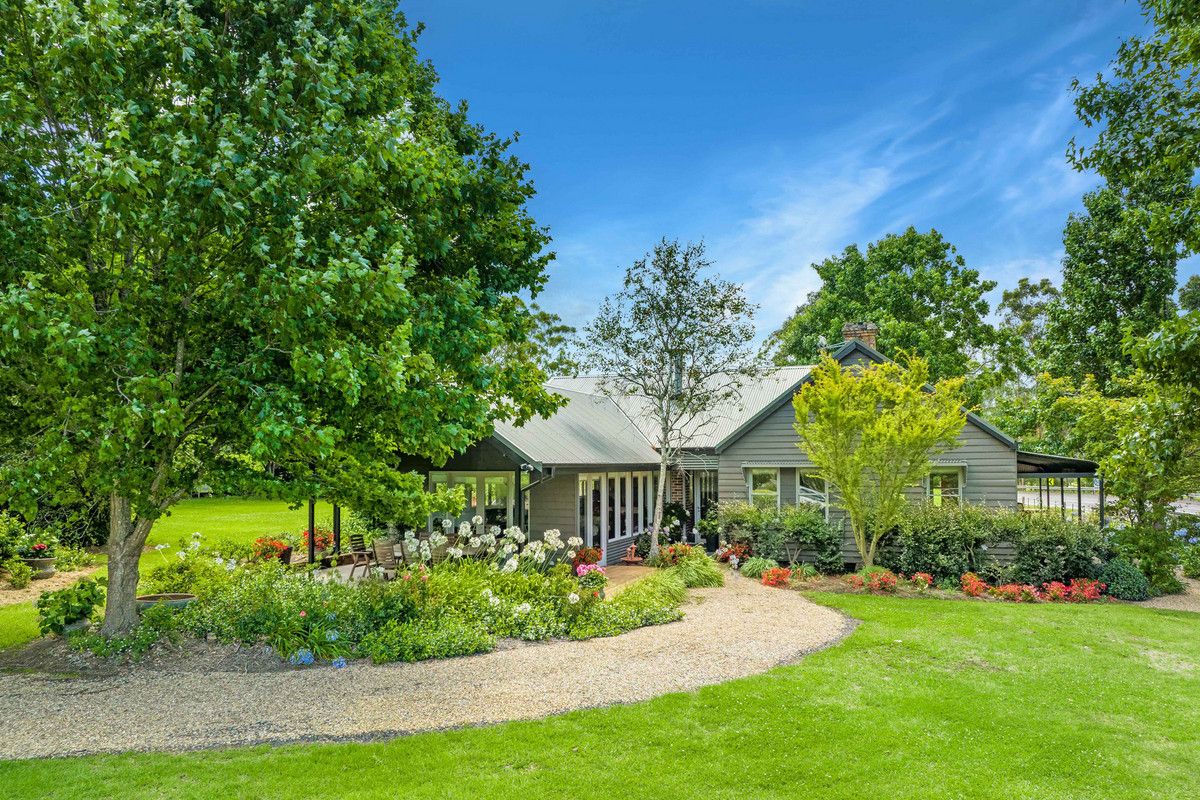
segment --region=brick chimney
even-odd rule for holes
[[[872,349],[876,349],[876,344],[879,327],[873,323],[867,322],[865,323],[848,323],[843,326],[842,333],[846,341],[858,340]]]

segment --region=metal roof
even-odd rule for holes
[[[1098,468],[1098,463],[1090,460],[1019,450],[1017,454],[1018,473],[1022,475],[1035,474],[1061,475],[1090,474],[1095,474]]]
[[[685,435],[685,447],[689,449],[712,448],[783,395],[791,388],[799,384],[813,367],[807,366],[777,367],[744,382],[737,397],[731,398],[697,421]],[[622,411],[636,424],[648,441],[653,441],[657,435],[657,426],[651,413],[648,398],[634,396],[621,396],[613,398]],[[552,378],[546,385],[560,393],[566,390],[588,395],[600,395],[603,376],[583,376],[575,378]]]
[[[591,465],[618,464],[637,465],[658,463],[658,454],[648,440],[610,397],[573,391],[559,387],[550,387],[557,394],[567,399],[568,403],[549,418],[535,417],[522,427],[499,421],[495,426],[496,438],[536,465],[548,464]]]

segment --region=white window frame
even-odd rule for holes
[[[753,479],[756,472],[775,472],[775,488],[776,510],[780,510],[782,506],[780,469],[777,467],[747,467],[745,476],[747,491],[747,500],[751,505],[755,505],[754,486]]]
[[[934,464],[924,481],[924,491],[926,502],[940,506],[946,505],[947,498],[943,496],[941,504],[934,502],[933,485],[932,478],[933,474],[956,474],[958,478],[957,505],[962,506],[964,502],[964,495],[966,479],[966,468],[962,465],[942,465]]]

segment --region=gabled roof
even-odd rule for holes
[[[536,417],[521,428],[505,422],[496,422],[494,438],[535,466],[547,464],[574,465],[598,465],[619,464],[628,465],[655,464],[659,461],[657,452],[643,434],[612,400],[605,396],[554,388],[554,392],[568,399],[567,404],[549,418]]]
[[[790,402],[795,392],[808,377],[812,367],[802,367],[806,371],[804,377],[790,390],[779,395],[753,415],[745,419],[742,424],[730,432],[714,446],[717,452],[722,451],[754,427],[763,419],[776,411],[784,404]],[[882,363],[888,361],[887,357],[859,340],[855,339],[844,342],[829,353],[834,360],[841,362],[856,353],[875,363]],[[971,412],[967,412],[967,420],[1011,449],[1017,450],[1017,442],[1006,434]]]
[[[600,389],[604,376],[556,377],[546,383],[547,388],[568,400],[566,405],[550,418],[535,417],[522,427],[497,422],[494,437],[503,446],[535,466],[547,464],[581,466],[657,464],[658,454],[652,443],[658,433],[647,398],[632,396],[609,397]],[[695,452],[720,452],[790,400],[811,373],[813,366],[786,366],[771,369],[743,383],[739,397],[728,400],[685,433],[685,449]],[[876,363],[887,361],[886,357],[856,339],[839,345],[830,355],[840,362],[856,354]],[[970,412],[967,420],[1015,451],[1016,441]]]
[[[787,366],[774,368],[744,382],[737,397],[724,402],[703,419],[697,421],[691,431],[685,431],[686,448],[693,450],[711,449],[745,423],[746,419],[777,400],[781,396],[790,397],[812,368],[808,366]],[[612,398],[649,441],[654,441],[657,436],[657,426],[646,397],[620,396]],[[557,392],[571,391],[591,395],[600,395],[603,376],[583,376],[572,378],[552,378],[546,385]]]

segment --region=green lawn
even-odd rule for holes
[[[171,515],[157,521],[148,539],[148,546],[163,543],[170,545],[172,553],[181,538],[189,538],[193,532],[200,531],[210,545],[224,540],[246,544],[261,536],[284,532],[299,533],[307,528],[307,508],[289,509],[286,503],[280,501],[237,498],[201,498],[182,501],[173,508]],[[9,606],[0,606],[0,650],[30,641],[39,635],[36,612],[31,602]],[[332,517],[331,505],[322,503],[317,506],[318,525]],[[147,569],[165,556],[153,553],[143,554],[143,569]],[[103,568],[97,575],[105,575]]]
[[[944,798],[1174,798],[1192,796],[1200,770],[1200,616],[1131,607],[1020,605],[835,595],[817,598],[865,621],[846,642],[792,666],[689,694],[678,694],[631,706],[579,712],[543,721],[406,737],[383,743],[251,748],[177,755],[155,754],[0,764],[0,797],[88,798],[436,798],[453,797],[534,798],[798,798],[929,797]]]
[[[298,534],[307,528],[307,505],[291,510],[284,501],[238,498],[196,498],[182,501],[172,508],[170,515],[159,519],[153,527],[147,542],[149,546],[164,543],[174,548],[181,538],[189,538],[193,532],[200,531],[208,543],[223,541],[250,543],[259,537],[285,533]],[[332,516],[332,506],[319,502],[316,513],[318,525],[328,523]]]
[[[10,605],[0,606],[0,650],[32,640],[40,635],[37,623],[37,614],[32,602],[28,602]]]

